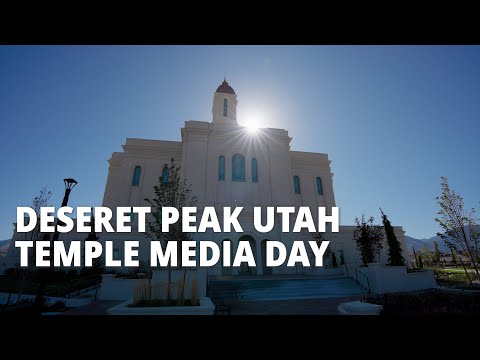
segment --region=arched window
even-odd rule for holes
[[[227,110],[228,100],[226,99],[224,99],[223,115],[225,118],[227,115]]]
[[[293,178],[294,186],[295,195],[296,194],[300,194],[300,186],[299,177],[295,175]]]
[[[218,171],[218,180],[220,181],[224,181],[225,179],[225,158],[224,156],[220,156],[219,158]]]
[[[136,166],[134,170],[134,172],[132,182],[132,186],[139,186],[140,179],[141,175],[141,168],[140,166]]]
[[[253,158],[252,161],[252,182],[258,182],[258,171],[257,162],[256,158]]]
[[[323,195],[323,189],[321,179],[322,178],[318,177],[316,178],[317,194],[319,195]]]
[[[242,154],[235,154],[232,158],[232,180],[235,181],[245,181],[245,160]]]
[[[168,181],[169,174],[169,170],[168,165],[164,165],[164,167],[162,173],[162,181],[163,183],[167,183]]]

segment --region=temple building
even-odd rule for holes
[[[158,184],[158,179],[168,173],[167,165],[173,157],[180,168],[181,176],[186,179],[196,197],[199,214],[204,206],[214,206],[219,214],[223,214],[223,207],[243,206],[243,210],[239,218],[244,233],[216,233],[212,231],[192,234],[196,241],[209,240],[220,244],[231,241],[232,254],[240,241],[249,241],[258,266],[222,267],[221,263],[207,270],[208,275],[226,275],[249,274],[253,275],[299,273],[309,274],[320,269],[281,266],[273,268],[266,267],[265,254],[266,242],[270,240],[282,241],[289,249],[294,240],[310,241],[314,235],[305,230],[300,233],[282,233],[280,216],[276,215],[275,228],[268,233],[258,233],[253,226],[253,207],[281,206],[310,207],[313,218],[317,218],[318,207],[325,207],[328,216],[336,205],[330,159],[327,154],[295,151],[290,148],[291,138],[286,129],[262,128],[253,132],[237,122],[237,94],[225,79],[213,94],[211,121],[186,121],[179,141],[173,141],[127,138],[122,151],[113,153],[108,162],[109,168],[102,205],[114,209],[120,206],[148,206],[144,198],[154,198],[154,185]],[[354,226],[340,226],[340,233],[324,233],[324,239],[330,241],[330,251],[325,263],[326,267],[336,267],[342,272],[345,264],[353,268],[362,263],[353,238]],[[140,259],[149,262],[149,239],[132,225],[132,233],[97,233],[100,241],[115,240],[114,256],[122,258],[123,247],[120,243],[126,240],[141,240]],[[11,245],[5,268],[15,266],[18,262],[18,249]],[[70,233],[59,235],[62,241],[84,240],[87,234]],[[405,250],[404,232],[401,227],[395,227],[396,236]],[[387,261],[385,248],[377,261],[383,264]],[[14,233],[13,239],[24,239],[25,234]]]

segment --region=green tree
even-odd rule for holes
[[[431,266],[432,265],[434,260],[433,255],[429,248],[427,244],[425,244],[423,248],[420,251],[420,253],[422,257],[422,263],[427,266]]]
[[[457,261],[456,256],[453,250],[454,249],[450,249],[451,251],[452,261],[451,259],[452,265],[453,263],[456,268],[457,266]]]
[[[405,265],[405,260],[402,254],[403,250],[401,247],[400,243],[397,239],[390,221],[381,209],[380,209],[382,216],[382,220],[384,228],[386,234],[388,250],[388,263],[393,266],[401,266]]]
[[[372,224],[375,218],[371,217],[366,221],[363,213],[361,218],[355,218],[356,225],[357,227],[354,231],[353,235],[355,240],[363,262],[365,266],[369,263],[374,262],[376,256],[378,256],[380,252],[383,247],[382,240],[383,242],[383,236],[382,227],[377,225]]]
[[[35,197],[32,201],[31,207],[35,211],[37,218],[37,226],[31,231],[25,234],[25,238],[33,242],[34,246],[29,253],[29,258],[28,265],[30,270],[36,266],[34,266],[35,260],[35,251],[36,241],[41,240],[42,236],[40,229],[40,212],[41,208],[49,206],[49,202],[52,195],[52,192],[45,186],[40,189],[39,195]]]
[[[184,241],[192,241],[193,239],[190,233],[186,233],[182,231],[182,224],[180,220],[169,226],[169,232],[162,232],[162,207],[175,207],[179,212],[179,219],[182,219],[183,207],[192,207],[196,205],[196,197],[192,195],[191,185],[185,179],[180,176],[180,171],[181,167],[176,165],[174,158],[171,158],[170,162],[167,166],[168,172],[168,179],[164,179],[163,175],[158,178],[158,184],[154,186],[154,196],[152,199],[148,198],[144,199],[151,207],[152,211],[147,221],[147,236],[152,240],[157,240],[161,242],[163,250],[165,251],[168,243],[171,241],[177,241],[177,249],[178,263],[182,268],[181,243]],[[168,284],[167,299],[171,300],[172,269],[170,260],[168,267]],[[186,269],[184,272],[184,281],[186,276]],[[184,288],[181,292],[184,293]]]
[[[104,268],[102,267],[101,262],[99,258],[95,258],[92,263],[92,267],[85,267],[85,247],[87,242],[94,241],[98,242],[99,238],[95,231],[95,221],[94,210],[95,209],[91,208],[91,218],[89,226],[90,226],[91,230],[87,237],[85,239],[83,243],[83,249],[82,253],[83,259],[83,266],[80,270],[80,276],[83,277],[98,275],[98,279],[100,279],[100,274],[104,272]]]
[[[423,269],[423,266],[422,255],[418,255],[418,267],[421,269]]]
[[[415,260],[415,267],[417,268],[419,267],[418,258],[414,247],[412,246],[414,256]]]
[[[18,292],[17,303],[19,301],[22,295],[29,273],[35,270],[36,242],[41,240],[42,234],[40,231],[40,211],[42,207],[49,206],[49,202],[52,195],[52,192],[45,186],[40,189],[39,194],[32,201],[31,207],[35,211],[37,219],[36,223],[36,227],[31,231],[25,234],[25,240],[29,240],[34,243],[34,247],[28,251],[28,268],[22,270],[17,264],[17,273],[21,275],[21,279],[19,283],[19,288]]]
[[[434,263],[437,265],[441,264],[440,263],[440,253],[438,243],[439,242],[435,241],[433,242],[434,248]]]
[[[463,198],[457,194],[450,188],[446,177],[441,177],[441,195],[436,197],[437,203],[440,207],[438,213],[439,217],[435,219],[443,231],[436,234],[443,239],[448,247],[453,251],[461,253],[468,257],[476,273],[477,277],[480,277],[477,260],[480,255],[480,228],[478,220],[475,216],[475,208],[469,210],[465,209]],[[469,272],[465,269],[467,277]]]

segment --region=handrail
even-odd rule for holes
[[[363,273],[357,269],[355,269],[355,279],[357,284],[359,284],[358,275],[359,274],[365,277],[367,281],[368,294],[372,293],[371,292],[370,287],[369,280],[368,276],[367,276]]]
[[[87,292],[94,289],[96,290],[95,295],[95,300],[96,298],[97,292],[101,282],[101,274],[95,274],[82,277],[81,277],[70,280],[68,292],[71,289],[74,282],[82,281],[83,280],[92,278],[96,277],[100,278],[94,284],[85,288],[69,292],[65,295],[65,298],[70,298],[74,296],[78,295],[84,292]]]

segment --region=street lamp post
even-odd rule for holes
[[[65,192],[61,207],[67,206],[69,198],[69,196],[73,188],[77,183],[77,181],[72,178],[68,178],[64,179],[65,188]],[[58,240],[59,234],[57,230],[58,225],[64,225],[63,221],[57,220],[57,226],[55,226],[55,230],[51,240],[51,246],[52,248],[53,243]]]
[[[40,312],[42,305],[42,300],[46,289],[48,273],[48,269],[44,270],[42,278],[34,303],[34,308]],[[65,192],[64,196],[61,207],[67,206],[69,198],[70,193],[77,183],[77,181],[71,178],[64,179],[65,188]],[[53,258],[52,254],[54,242],[59,240],[59,233],[57,229],[58,225],[62,225],[65,224],[57,219],[55,230],[50,242],[50,257],[49,255],[50,263],[50,267],[53,266],[51,262]]]

